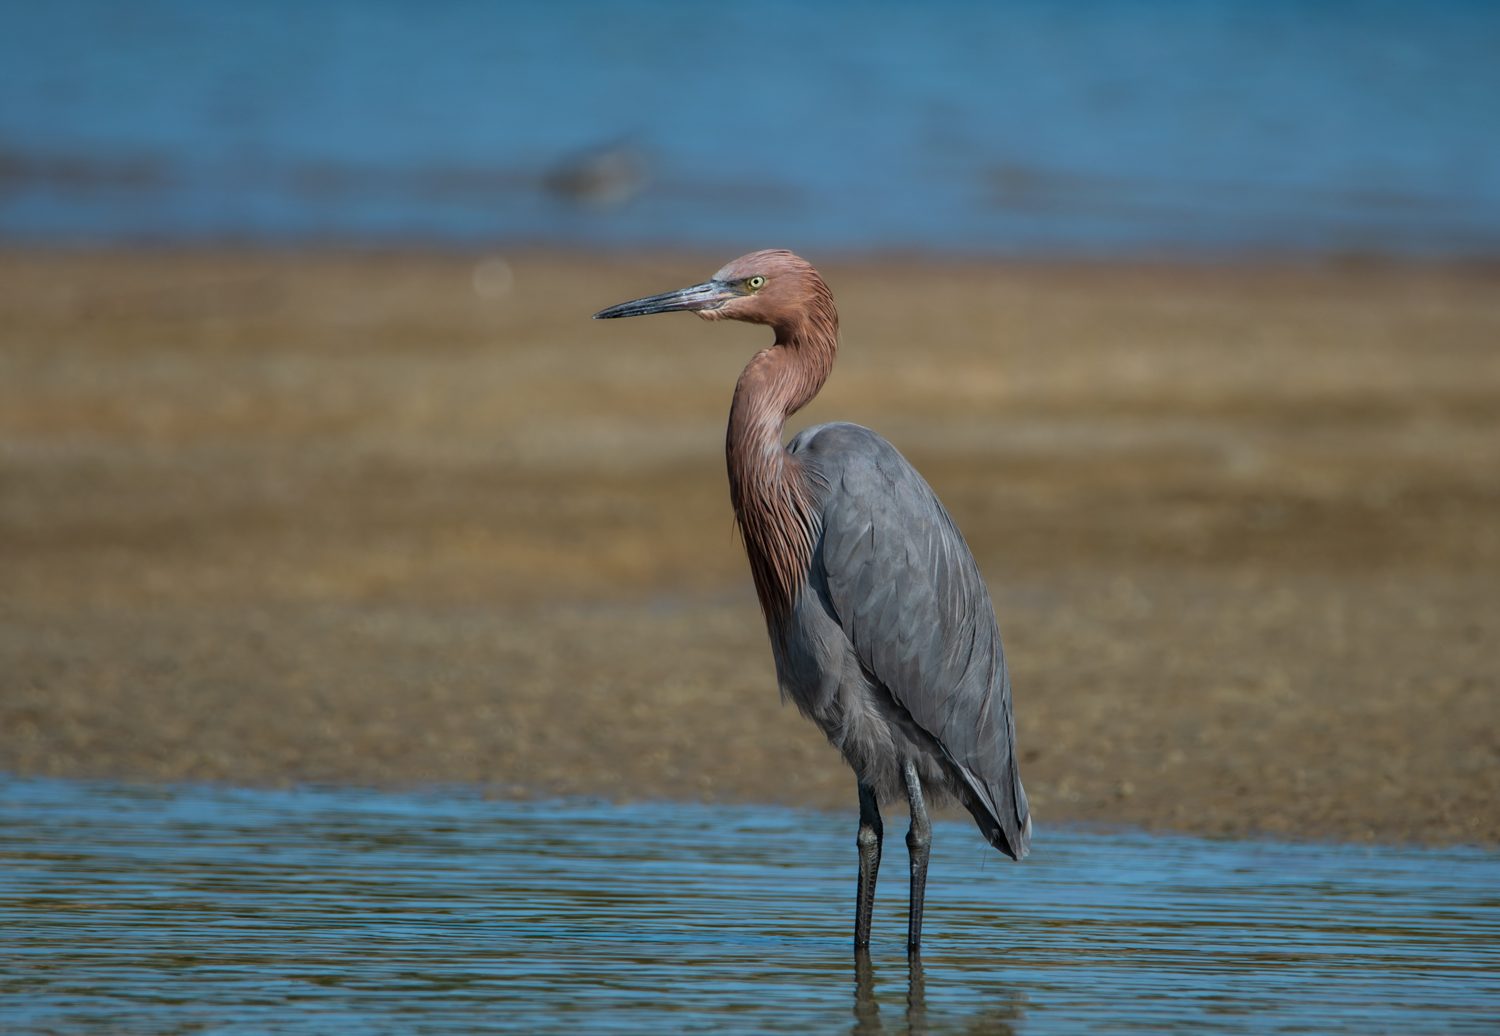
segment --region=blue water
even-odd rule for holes
[[[805,250],[896,248],[1023,255],[1365,251],[1423,255],[1496,255],[1500,239],[1500,3],[1351,0],[1135,0],[897,3],[840,1],[708,4],[607,0],[531,4],[460,0],[263,0],[249,4],[197,0],[52,0],[0,5],[0,239],[46,241],[251,239],[261,241],[667,243],[731,249],[778,244]]]
[[[1038,829],[1034,856],[1020,865],[1001,860],[967,824],[937,824],[923,958],[911,968],[904,953],[904,854],[893,823],[868,966],[850,953],[855,819],[763,807],[491,802],[471,793],[279,792],[8,779],[0,782],[0,1030],[9,1033],[407,1033],[922,1032],[939,1033],[1212,1032],[1500,1032],[1500,858],[1478,850],[1338,847]]]

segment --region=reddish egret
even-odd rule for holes
[[[931,832],[924,795],[956,799],[967,808],[990,845],[1015,860],[1028,854],[1031,824],[1017,765],[1009,680],[993,606],[963,536],[924,480],[893,446],[864,427],[836,422],[806,429],[783,446],[784,420],[814,398],[831,371],[837,350],[838,318],[831,292],[811,265],[788,251],[770,249],[736,259],[703,284],[615,306],[594,315],[604,319],[688,310],[708,320],[733,319],[771,326],[775,344],[755,354],[739,378],[730,410],[726,449],[732,501],[770,637],[780,687],[838,748],[857,776],[860,811],[855,949],[867,949],[883,833],[879,804],[906,795],[912,818],[907,840],[911,869],[908,952],[918,951]]]

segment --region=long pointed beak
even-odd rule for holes
[[[701,284],[667,293],[620,304],[594,314],[594,319],[610,319],[676,311],[699,311],[714,308],[741,294],[730,285],[723,282],[712,280]]]

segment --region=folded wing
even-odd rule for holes
[[[998,628],[989,595],[964,539],[926,482],[892,446],[867,428],[835,423],[804,431],[791,445],[817,481],[826,486],[820,556],[835,613],[859,660],[938,744],[968,790],[965,801],[988,841],[1016,859],[1029,851],[1030,819],[1014,755],[1015,742],[1008,676]]]

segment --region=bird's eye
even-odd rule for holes
[[[747,287],[753,291],[758,290],[764,286],[766,282],[766,278],[759,275],[750,277],[746,282]]]

